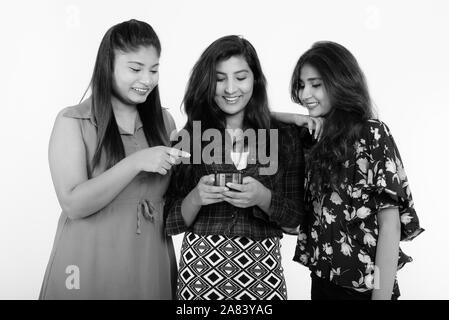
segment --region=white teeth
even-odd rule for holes
[[[224,97],[225,101],[230,104],[232,104],[236,103],[239,97],[231,97],[233,98],[228,97]]]
[[[314,102],[312,103],[307,103],[307,107],[312,108],[317,106],[318,104],[318,102]]]
[[[149,90],[147,89],[135,88],[131,88],[134,90],[140,93],[145,93]]]

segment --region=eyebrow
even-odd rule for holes
[[[323,79],[319,77],[311,77],[313,78],[309,78],[305,79],[308,81],[321,80]]]
[[[144,66],[144,64],[138,61],[128,61],[128,63],[132,63],[137,64],[140,66]],[[160,65],[158,64],[160,63],[157,63],[153,65],[152,68]]]
[[[246,69],[242,69],[242,70],[237,71],[232,74],[236,74],[244,72],[248,73],[250,72]],[[217,71],[218,74],[226,75],[226,73],[224,72]]]

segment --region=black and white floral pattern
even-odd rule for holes
[[[345,287],[361,292],[371,291],[375,286],[374,280],[376,247],[379,233],[378,227],[377,212],[382,209],[395,207],[399,210],[401,225],[401,240],[411,240],[424,231],[419,225],[409,185],[399,153],[393,138],[387,126],[379,120],[369,120],[364,127],[362,137],[355,143],[353,156],[344,163],[344,168],[337,188],[330,188],[323,192],[318,187],[309,169],[306,175],[306,202],[307,222],[300,226],[294,260],[308,267],[318,276]],[[398,269],[412,260],[400,250]],[[399,289],[396,282],[394,290],[394,295],[399,295]]]

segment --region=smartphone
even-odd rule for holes
[[[242,184],[242,176],[241,172],[228,172],[226,173],[215,173],[215,178],[214,185],[217,186],[226,186],[226,183],[231,182],[229,183]]]

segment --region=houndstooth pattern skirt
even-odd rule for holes
[[[203,236],[188,232],[184,236],[181,252],[177,284],[177,299],[183,300],[287,300],[287,294],[285,280],[281,263],[280,246],[279,238],[274,237],[259,241],[255,241],[246,237],[234,237],[230,238],[222,235],[213,235]]]

